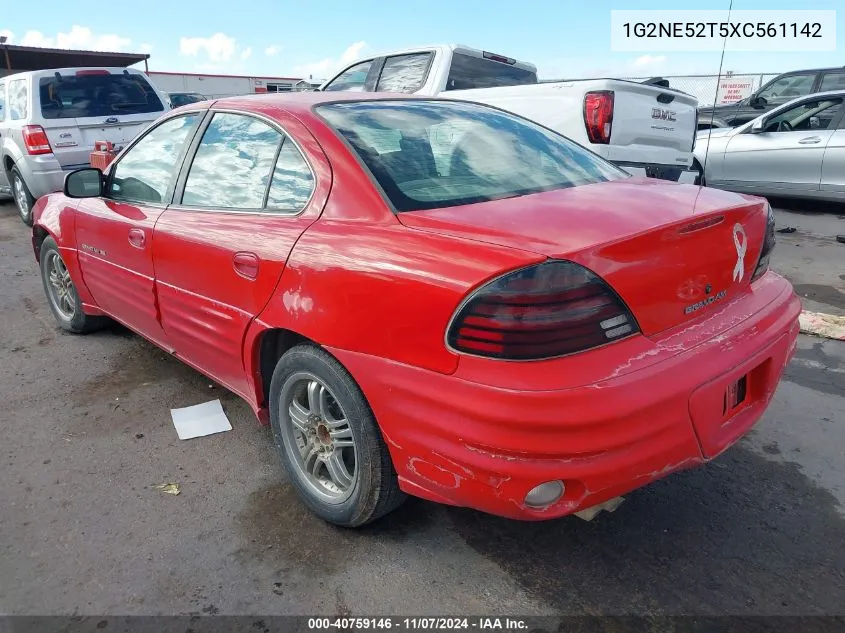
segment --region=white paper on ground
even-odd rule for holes
[[[172,420],[180,440],[190,439],[231,430],[231,425],[223,410],[219,400],[214,400],[202,404],[176,409],[171,409]]]

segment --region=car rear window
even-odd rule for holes
[[[457,90],[533,84],[539,83],[535,72],[527,70],[505,63],[458,53],[454,53],[449,74],[447,79],[446,90]]]
[[[131,73],[123,74],[80,74],[68,76],[55,76],[42,78],[39,85],[42,116],[47,119],[101,117],[162,112],[164,108],[157,94],[143,76]]]
[[[392,206],[398,212],[439,208],[512,197],[629,177],[627,173],[562,136],[529,121],[490,107],[467,103],[421,100],[386,100],[324,104],[315,109],[351,146],[372,174]]]

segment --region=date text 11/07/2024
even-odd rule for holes
[[[528,623],[521,618],[481,617],[365,617],[337,617],[333,618],[308,618],[308,630],[313,631],[319,630],[338,631],[397,630],[528,630]]]

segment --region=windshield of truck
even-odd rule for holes
[[[318,106],[316,110],[351,146],[369,170],[396,211],[432,209],[512,197],[629,177],[627,173],[565,138],[525,119],[485,106],[461,102],[414,100],[382,100],[365,102],[345,102]]]
[[[446,90],[458,90],[534,84],[539,83],[535,72],[527,70],[505,63],[472,56],[455,52],[453,56],[449,74],[447,79]]]
[[[134,74],[112,74],[107,71],[80,71],[77,75],[44,77],[40,81],[40,99],[42,116],[47,119],[103,117],[148,113],[161,113],[164,109],[162,103],[155,91],[142,75]]]

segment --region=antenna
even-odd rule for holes
[[[714,96],[714,101],[713,106],[711,109],[711,115],[710,126],[708,130],[707,142],[705,152],[704,163],[701,176],[703,181],[705,178],[707,161],[709,157],[709,147],[712,133],[716,102],[718,98],[719,84],[721,77],[726,45],[727,35],[726,35],[723,41],[723,47],[720,60],[716,89]],[[733,0],[730,0],[728,11],[728,24],[730,21],[730,17],[732,9]]]

